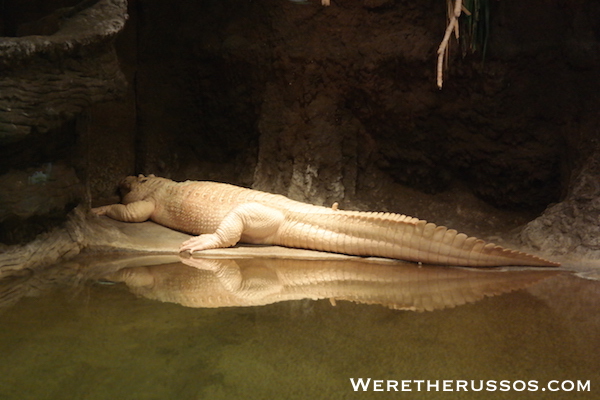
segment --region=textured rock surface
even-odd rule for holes
[[[29,27],[28,36],[0,38],[0,140],[4,142],[20,139],[34,130],[43,132],[58,127],[67,120],[73,118],[85,108],[96,102],[111,100],[121,94],[126,83],[120,69],[113,44],[115,35],[123,29],[127,17],[125,0],[102,0],[74,14],[71,9],[61,9],[48,18],[56,22],[57,30],[45,28],[49,22],[43,21],[38,29],[34,26]]]
[[[88,197],[80,182],[87,184],[86,172],[91,169],[88,156],[95,142],[86,138],[86,123],[94,114],[89,112],[82,118],[81,113],[95,103],[114,100],[123,94],[126,84],[114,46],[116,36],[123,30],[127,16],[127,0],[86,0],[81,2],[62,0],[36,4],[8,1],[3,3],[0,19],[0,35],[11,35],[0,38],[0,243],[9,244],[30,242],[38,234],[48,231],[64,222],[69,211]],[[103,164],[104,171],[112,169]]]
[[[575,175],[568,194],[565,200],[548,208],[541,216],[528,224],[521,233],[521,238],[524,243],[535,248],[551,249],[554,254],[567,255],[573,258],[582,258],[600,260],[600,151],[596,151],[585,163],[579,172]]]
[[[74,170],[61,164],[52,164],[48,163],[40,168],[21,171],[12,171],[0,176],[0,239],[0,243],[14,244],[26,242],[33,240],[37,234],[48,231],[53,227],[65,221],[69,211],[82,201],[84,189],[76,175]]]

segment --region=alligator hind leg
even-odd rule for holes
[[[234,245],[241,240],[248,243],[269,243],[269,238],[275,235],[284,218],[282,212],[276,209],[268,207],[258,203],[247,203],[237,207],[227,214],[215,232],[194,237],[184,242],[180,248],[180,252],[187,251],[191,253],[202,250],[229,247]]]

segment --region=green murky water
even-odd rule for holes
[[[19,297],[0,314],[0,400],[80,399],[366,399],[472,399],[551,399],[598,398],[600,391],[600,283],[566,274],[547,277],[522,289],[458,305],[427,312],[396,310],[380,305],[349,302],[340,299],[366,287],[344,271],[318,300],[292,300],[257,306],[213,308],[195,308],[148,298],[123,283],[110,284],[81,278],[76,286],[68,273],[46,280],[24,276],[4,284],[5,299]],[[476,278],[460,288],[447,289],[432,277],[406,280],[395,274],[393,285],[383,284],[387,299],[398,307],[410,301],[401,286],[412,286],[412,296],[460,303],[466,286],[473,290]],[[284,281],[276,261],[265,267],[243,265],[234,268],[242,279],[236,281],[238,298],[263,299],[274,294],[271,284]],[[389,380],[392,391],[375,391],[372,380],[367,391],[355,391],[350,378],[381,380],[383,390]],[[204,290],[170,282],[170,301],[177,297],[171,293],[188,290],[187,300]],[[420,392],[415,381],[407,385],[412,391],[393,391],[395,380],[399,390],[403,380],[423,380]],[[158,277],[149,282],[146,268],[142,287],[158,287]],[[468,381],[467,391],[456,391],[456,381]],[[189,266],[170,264],[171,271],[185,272]],[[501,380],[509,381],[513,391],[499,390]],[[497,381],[497,391],[484,390],[489,381]],[[368,274],[367,287],[377,280],[376,271]],[[563,386],[570,391],[551,391],[545,387],[552,380],[551,389]],[[481,290],[497,291],[488,281]],[[521,390],[524,385],[537,386],[537,391]],[[453,391],[444,390],[442,380],[453,380],[445,387]],[[577,391],[577,382],[584,384],[583,391]],[[475,391],[478,387],[483,379],[484,391]],[[308,286],[316,282],[308,277]],[[338,298],[334,303],[325,297]]]

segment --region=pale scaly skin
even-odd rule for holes
[[[487,296],[493,296],[527,287],[543,279],[559,275],[563,271],[544,269],[508,270],[431,267],[421,268],[414,264],[381,263],[364,261],[359,259],[336,261],[312,261],[288,259],[209,259],[181,257],[180,263],[127,267],[103,276],[103,280],[125,283],[136,295],[165,302],[174,302],[190,307],[231,307],[264,305],[282,301],[309,299],[315,300],[329,298],[334,306],[340,299],[366,304],[377,304],[394,309],[421,311],[439,309],[475,302]]]
[[[377,256],[433,264],[483,267],[488,266],[558,266],[558,264],[527,253],[504,248],[413,217],[390,213],[376,213],[338,210],[337,204],[330,208],[316,206],[291,200],[286,197],[221,183],[188,181],[180,183],[151,175],[147,177],[141,175],[137,177],[127,177],[120,185],[123,194],[122,203],[95,208],[94,213],[127,222],[139,222],[150,220],[162,225],[198,236],[183,243],[179,251],[193,251],[234,246],[237,242],[278,245],[363,256]]]

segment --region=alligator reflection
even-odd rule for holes
[[[314,261],[287,259],[182,259],[181,262],[158,265],[150,265],[124,268],[106,275],[102,279],[115,282],[124,282],[133,293],[150,299],[181,304],[190,307],[258,306],[283,301],[305,299],[330,299],[333,305],[340,299],[360,303],[381,305],[394,309],[421,311],[451,307],[477,301],[483,298],[527,287],[543,279],[563,272],[554,270],[510,270],[470,269],[430,266],[420,266],[410,263],[377,263],[359,260],[329,261]]]

